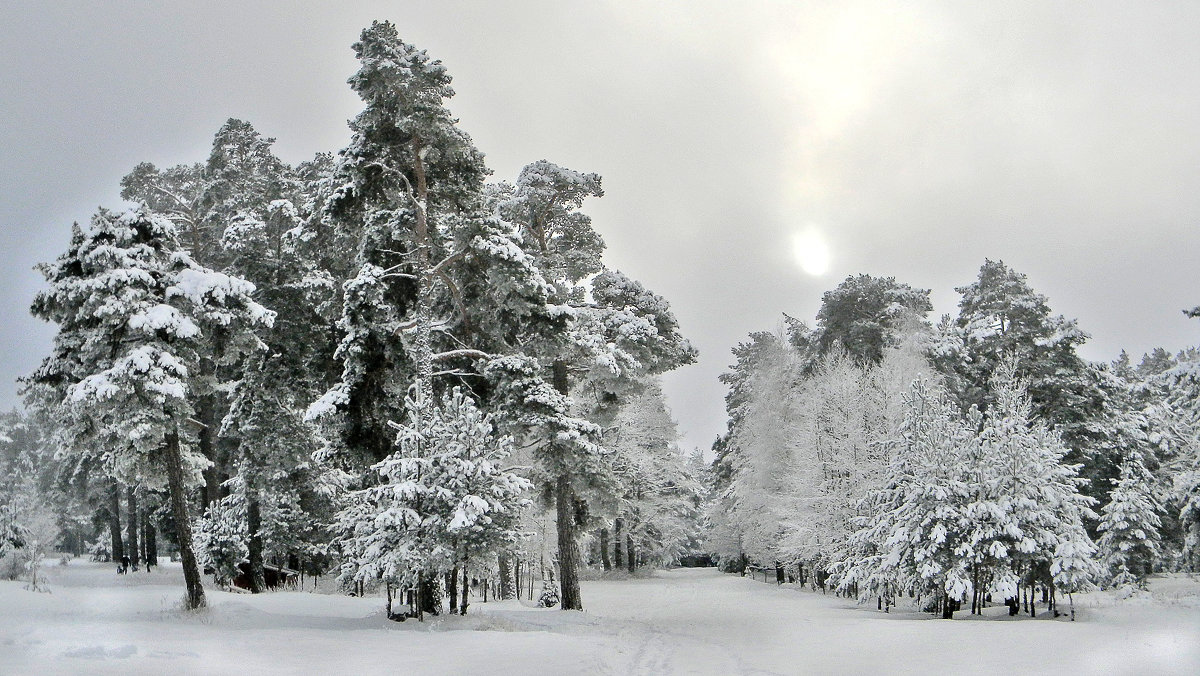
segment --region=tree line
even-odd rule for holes
[[[999,261],[987,260],[975,281],[961,288],[958,314],[931,323],[929,293],[887,277],[852,276],[824,295],[815,328],[785,315],[782,331],[754,333],[734,350],[736,361],[722,379],[727,385],[728,430],[715,441],[708,543],[726,569],[739,571],[751,563],[776,567],[780,582],[786,575],[887,607],[906,594],[948,617],[964,603],[977,613],[989,599],[1034,613],[1036,591],[1054,609],[1058,597],[1092,585],[1141,587],[1153,571],[1195,570],[1200,563],[1200,482],[1200,353],[1191,348],[1173,355],[1158,347],[1135,366],[1124,352],[1110,364],[1081,359],[1076,350],[1089,337],[1074,321],[1052,313],[1046,297],[1033,291],[1025,276]]]
[[[6,548],[24,545],[34,511],[50,513],[63,545],[68,521],[78,521],[77,549],[106,527],[108,555],[158,558],[142,544],[162,533],[183,562],[189,608],[205,606],[202,571],[227,584],[247,564],[252,592],[264,590],[267,560],[319,575],[333,568],[348,590],[385,587],[391,615],[393,593],[417,616],[443,608],[465,613],[469,579],[498,578],[500,595],[511,598],[524,572],[536,571],[546,599],[580,610],[579,569],[590,560],[628,557],[629,568],[673,559],[699,538],[699,469],[681,456],[656,377],[696,359],[666,300],[603,261],[605,245],[582,206],[603,194],[600,176],[538,160],[511,181],[492,181],[482,154],[446,106],[454,92],[445,65],[400,39],[393,24],[375,21],[353,46],[360,65],[348,82],[363,101],[347,147],[292,167],[274,155],[271,140],[245,121],[231,119],[218,129],[207,161],[163,168],[141,163],[121,180],[122,197],[136,205],[126,211],[99,210],[89,224],[73,226],[69,248],[55,260],[38,266],[48,285],[33,301],[32,313],[58,326],[51,353],[21,384],[29,415],[12,414],[40,437],[28,443],[4,442],[5,456],[32,465],[22,476],[39,509],[3,505]]]

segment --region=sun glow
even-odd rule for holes
[[[825,238],[819,230],[811,226],[793,236],[793,255],[800,268],[806,273],[813,276],[821,276],[828,271],[831,260],[831,253]]]

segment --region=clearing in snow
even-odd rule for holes
[[[663,570],[647,578],[583,582],[584,613],[532,608],[525,601],[473,602],[466,617],[440,615],[424,623],[387,621],[383,600],[291,591],[252,595],[209,590],[209,609],[191,613],[181,611],[182,573],[178,564],[164,563],[159,570],[116,576],[111,565],[73,560],[66,566],[46,566],[53,593],[25,592],[21,582],[0,582],[0,674],[289,674],[293,673],[386,674],[747,674],[964,673],[1027,674],[1200,674],[1200,585],[1186,577],[1154,578],[1149,592],[1120,602],[1107,592],[1076,596],[1077,619],[1006,617],[1006,607],[997,604],[981,619],[960,611],[952,622],[913,612],[882,613],[839,597],[702,569]]]

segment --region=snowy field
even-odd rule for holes
[[[700,569],[662,571],[652,578],[583,583],[584,614],[526,607],[519,602],[472,602],[467,618],[441,617],[423,624],[385,620],[382,600],[286,591],[255,596],[209,590],[210,609],[192,615],[177,610],[183,591],[181,569],[168,563],[157,572],[116,576],[109,565],[75,560],[65,567],[47,566],[54,593],[30,594],[17,582],[0,582],[0,674],[578,674],[841,674],[845,673],[1148,674],[1200,674],[1200,583],[1186,578],[1155,579],[1150,594],[1120,601],[1101,593],[1076,597],[1077,621],[1005,617],[1003,606],[990,609],[993,617],[944,621],[913,613],[882,613],[833,597]]]

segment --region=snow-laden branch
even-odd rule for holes
[[[443,352],[432,355],[432,360],[437,361],[459,357],[466,357],[482,359],[491,359],[492,355],[481,350],[462,348]]]
[[[444,272],[450,265],[463,259],[467,253],[465,249],[462,249],[450,254],[434,265],[430,272],[431,276],[445,276]]]
[[[395,333],[404,333],[416,329],[419,324],[419,320],[415,318],[404,322],[396,326]],[[451,322],[447,319],[434,320],[430,322],[429,331],[447,331]]]

